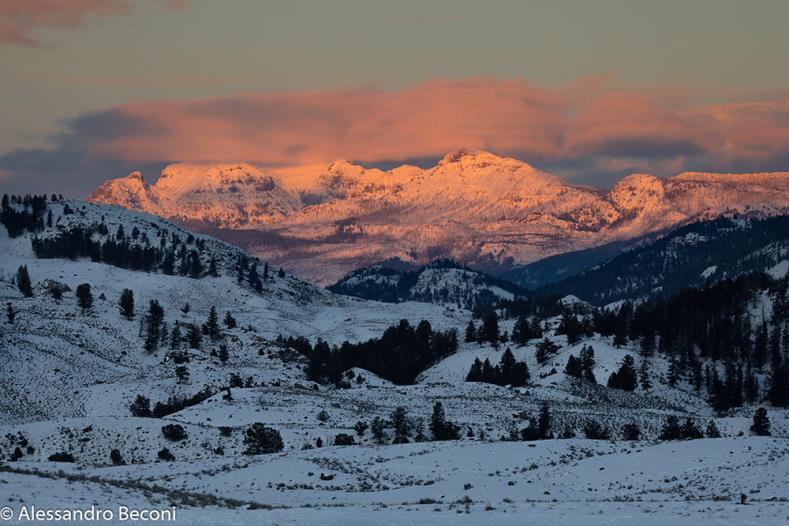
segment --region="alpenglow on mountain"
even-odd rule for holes
[[[420,264],[444,257],[485,269],[530,262],[546,256],[630,238],[676,226],[694,220],[727,215],[758,217],[789,213],[789,172],[742,174],[684,173],[665,179],[637,173],[618,181],[610,191],[572,184],[521,161],[481,151],[463,150],[446,155],[434,167],[426,169],[405,165],[387,171],[366,168],[343,160],[327,164],[263,170],[246,163],[224,164],[174,164],[165,168],[156,182],[148,185],[139,172],[103,183],[88,200],[155,214],[232,242],[319,283],[332,283],[351,270],[393,258]]]

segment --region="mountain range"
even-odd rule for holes
[[[405,165],[386,171],[343,161],[322,165],[261,169],[247,163],[225,164],[174,164],[165,168],[155,183],[148,183],[139,172],[105,182],[92,193],[89,200],[158,215],[241,246],[251,252],[321,284],[332,283],[351,270],[394,258],[422,265],[442,256],[484,270],[506,269],[557,254],[633,238],[693,221],[721,216],[766,216],[789,213],[789,172],[743,174],[683,173],[666,179],[639,173],[624,177],[609,190],[573,184],[519,160],[473,150],[461,150],[446,155],[435,166],[426,169]]]

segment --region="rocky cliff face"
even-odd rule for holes
[[[686,173],[665,179],[639,173],[622,179],[609,191],[571,184],[520,161],[483,152],[462,150],[447,155],[429,170],[406,165],[387,171],[368,169],[343,160],[324,165],[261,170],[246,163],[214,165],[176,164],[167,167],[155,184],[146,184],[139,173],[106,182],[93,193],[90,200],[153,213],[197,227],[234,242],[321,283],[332,282],[350,270],[391,258],[423,263],[442,256],[485,268],[501,264],[529,262],[544,256],[628,238],[700,218],[730,214],[771,215],[789,212],[789,173],[749,174],[720,174]]]

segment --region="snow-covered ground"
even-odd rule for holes
[[[666,382],[668,364],[658,356],[651,359],[652,388],[631,393],[575,381],[562,373],[568,357],[590,344],[595,350],[595,376],[602,385],[628,353],[641,365],[636,348],[614,348],[610,339],[596,336],[569,347],[564,336],[548,336],[562,348],[543,365],[535,360],[535,343],[511,348],[516,359],[527,362],[533,382],[526,388],[513,388],[463,381],[475,357],[498,363],[505,347],[461,342],[458,352],[426,369],[413,386],[397,386],[364,370],[354,368],[349,390],[317,385],[306,378],[304,357],[274,341],[278,334],[334,342],[367,340],[402,319],[429,320],[434,328],[463,331],[472,314],[464,309],[423,303],[383,304],[336,295],[289,276],[271,279],[260,294],[238,283],[234,275],[196,279],[126,270],[87,260],[35,259],[27,236],[11,240],[0,227],[0,306],[10,302],[18,313],[14,324],[0,323],[0,507],[79,508],[176,508],[180,524],[525,524],[784,524],[789,514],[789,412],[770,409],[773,437],[750,437],[752,406],[717,418],[703,398],[683,382],[672,388]],[[215,353],[219,344],[205,337],[201,350],[189,349],[188,380],[178,382],[169,345],[147,354],[140,326],[150,299],[161,302],[168,326],[204,323],[212,306],[235,317],[239,327],[224,330],[230,358],[223,363]],[[461,426],[461,441],[378,445],[368,429],[358,436],[354,424],[388,417],[397,406],[406,407],[412,426],[426,429],[435,402],[441,401],[449,419]],[[222,390],[199,403],[160,419],[131,417],[128,406],[140,393],[156,402],[226,385],[232,373],[253,381],[247,387]],[[694,419],[701,428],[714,419],[724,438],[674,442],[655,440],[666,415]],[[84,221],[103,214],[109,228],[178,229],[164,221],[110,207],[87,205],[85,216],[67,217],[62,221]],[[536,417],[543,402],[550,405],[555,435],[568,431],[578,437],[527,442],[504,440]],[[245,455],[244,432],[257,421],[280,431],[285,448],[275,455]],[[591,418],[610,429],[613,441],[584,440],[581,429]],[[27,265],[35,294],[25,299],[11,281],[19,265]],[[83,282],[91,283],[95,306],[88,312],[80,312],[73,291]],[[132,321],[121,316],[117,302],[123,288],[133,289],[137,314]],[[228,267],[237,249],[209,240],[208,247]],[[166,439],[160,429],[167,424],[182,425],[188,437],[177,442]],[[645,439],[632,442],[621,440],[622,425],[638,423]],[[70,289],[58,301],[42,288],[46,279],[66,284]],[[70,451],[75,463],[50,462],[49,455]],[[340,433],[354,436],[355,446],[332,446]],[[109,454],[116,448],[126,464],[114,466]],[[167,447],[176,460],[162,461],[157,453]],[[501,330],[512,333],[514,320],[501,320]],[[8,459],[18,446],[22,455],[17,461]]]

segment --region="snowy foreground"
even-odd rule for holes
[[[531,443],[482,443],[470,441],[450,444],[425,443],[374,447],[335,447],[250,458],[235,457],[204,463],[71,469],[57,474],[62,466],[19,463],[15,469],[39,469],[37,474],[0,473],[2,503],[18,508],[25,504],[58,508],[98,506],[109,510],[121,506],[161,509],[176,501],[178,524],[480,524],[483,520],[495,524],[694,524],[785,524],[787,517],[789,451],[785,439],[738,438],[655,444],[572,440],[556,440]],[[185,505],[190,501],[196,504],[208,493],[228,500],[206,507]],[[229,499],[234,499],[272,509],[229,509]],[[740,493],[748,496],[748,505],[739,505]]]
[[[594,376],[605,380],[628,353],[641,362],[636,347],[615,348],[610,338],[596,336],[568,346],[564,336],[549,335],[562,349],[542,365],[535,360],[535,343],[511,348],[516,359],[527,362],[532,377],[528,387],[514,388],[463,381],[475,357],[497,363],[503,352],[486,344],[462,342],[457,352],[424,371],[413,386],[396,386],[364,370],[354,370],[348,390],[314,384],[304,374],[305,359],[275,341],[277,334],[324,339],[334,344],[371,338],[405,317],[414,324],[425,318],[436,328],[463,331],[472,313],[459,308],[415,302],[391,305],[338,296],[289,276],[269,280],[261,294],[239,285],[231,274],[198,279],[126,270],[86,260],[35,259],[25,236],[11,240],[0,227],[0,306],[11,302],[17,312],[15,324],[0,323],[0,519],[7,523],[36,523],[19,519],[21,509],[111,511],[112,521],[48,521],[61,524],[134,523],[118,517],[120,505],[136,510],[175,510],[177,524],[384,525],[418,524],[653,525],[784,525],[789,517],[789,412],[769,408],[772,437],[749,436],[753,406],[717,418],[704,398],[683,380],[671,388],[666,381],[668,363],[657,355],[652,362],[653,387],[629,392],[580,383],[564,376],[564,365],[586,345],[595,347]],[[223,329],[230,356],[221,362],[211,341],[189,351],[188,380],[179,379],[169,346],[145,352],[140,324],[150,299],[160,301],[168,327],[204,323],[212,306],[237,318],[238,327]],[[356,434],[354,424],[388,417],[397,406],[406,407],[409,418],[426,423],[437,400],[463,432],[459,441],[377,445],[369,430]],[[112,233],[122,221],[128,233],[135,225],[153,240],[157,229],[177,230],[169,223],[113,208],[89,204],[83,214],[62,217],[62,222],[102,217]],[[129,405],[140,394],[155,402],[194,395],[207,384],[216,387],[214,395],[162,418],[141,418],[130,415]],[[667,415],[693,419],[702,428],[714,420],[723,438],[662,442],[657,437]],[[535,418],[544,402],[550,406],[554,435],[570,429],[579,437],[528,442],[503,440]],[[280,431],[285,449],[275,454],[245,455],[244,432],[257,421]],[[133,289],[138,313],[131,321],[120,315],[117,302],[123,288]],[[236,249],[211,240],[206,249],[224,268],[232,265]],[[25,298],[11,281],[20,264],[28,267],[35,295]],[[78,309],[73,291],[83,282],[90,282],[95,300],[89,312]],[[590,419],[608,428],[615,440],[588,440],[581,430]],[[187,437],[176,442],[163,437],[163,425],[182,425]],[[624,424],[638,424],[643,441],[621,440]],[[69,286],[58,301],[45,289],[47,279]],[[227,393],[224,388],[232,374],[252,381]],[[338,433],[353,435],[356,446],[332,446]],[[48,457],[67,451],[74,462],[54,462]],[[513,320],[502,320],[501,329],[512,333]],[[122,455],[122,464],[111,459],[113,449]],[[175,460],[158,456],[167,447]],[[753,307],[760,313],[769,310],[768,304]]]

